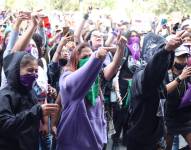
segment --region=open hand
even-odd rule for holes
[[[182,31],[178,33],[174,38],[170,39],[169,43],[168,41],[165,47],[166,50],[169,51],[173,51],[177,48],[183,43],[183,39],[185,35],[184,36],[185,32],[186,31]]]

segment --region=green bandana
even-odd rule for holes
[[[132,79],[128,80],[128,94],[125,104],[126,109],[127,108],[129,104],[131,96],[131,91],[130,91],[132,84]]]
[[[99,93],[99,77],[97,77],[95,81],[89,90],[85,97],[85,98],[90,104],[94,106],[96,103],[96,98],[98,97]],[[80,59],[78,66],[78,68],[82,67],[89,59],[88,57],[86,58]]]

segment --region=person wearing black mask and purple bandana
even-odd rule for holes
[[[153,33],[149,33],[145,36],[143,44],[142,57],[145,62],[138,68],[134,74],[132,81],[131,93],[131,97],[129,105],[129,119],[128,121],[129,125],[128,130],[126,136],[126,140],[127,150],[157,150],[157,143],[163,134],[163,121],[161,117],[157,116],[158,109],[160,100],[160,91],[165,91],[164,84],[163,86],[163,81],[170,65],[171,56],[174,50],[182,44],[182,40],[185,36],[184,32],[181,32],[175,37],[166,43],[162,38],[158,36]]]
[[[175,50],[175,56],[174,61],[172,67],[168,72],[168,74],[165,81],[166,81],[166,86],[168,95],[166,103],[165,112],[165,118],[167,129],[167,146],[166,150],[171,150],[172,148],[173,137],[179,134],[183,136],[191,148],[191,103],[186,102],[186,97],[191,97],[185,93],[189,92],[191,80],[191,67],[187,65],[189,55],[190,55],[188,47],[181,45],[183,46],[181,46]]]
[[[40,121],[43,121],[43,117],[51,115],[52,117],[56,114],[58,110],[58,104],[38,104],[36,99],[34,99],[32,95],[34,82],[36,82],[38,70],[38,65],[37,61],[31,54],[24,52],[15,52],[5,57],[3,66],[8,83],[0,92],[0,149],[13,150],[39,150],[39,129]]]

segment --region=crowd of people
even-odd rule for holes
[[[114,125],[115,133],[111,135],[112,142],[112,150],[118,150],[121,143],[128,150],[179,150],[179,135],[183,136],[187,143],[186,149],[191,150],[191,53],[191,20],[189,16],[172,25],[168,24],[166,17],[159,22],[152,22],[150,31],[143,34],[131,29],[131,23],[123,20],[114,24],[110,15],[94,20],[90,16],[93,8],[89,8],[87,12],[81,18],[80,23],[74,23],[73,19],[65,15],[57,17],[59,25],[51,21],[50,17],[40,10],[34,12],[24,11],[13,12],[9,11],[0,11],[0,18],[0,130],[0,150],[106,150],[109,138],[110,124]]]

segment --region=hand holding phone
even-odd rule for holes
[[[65,37],[69,36],[69,27],[63,27],[63,36],[67,36]]]
[[[31,19],[31,12],[28,12],[20,11],[18,17],[18,19],[24,20],[28,20]]]

